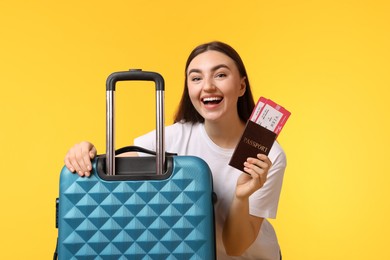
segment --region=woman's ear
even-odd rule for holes
[[[240,85],[240,97],[244,95],[246,90],[246,84],[245,80],[246,82],[246,78],[245,76],[241,78]]]

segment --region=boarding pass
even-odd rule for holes
[[[260,97],[250,117],[250,120],[275,133],[278,135],[281,131],[291,113],[284,108],[273,101],[269,99],[263,98],[265,97]]]

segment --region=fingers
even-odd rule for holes
[[[257,158],[248,158],[246,162],[244,164],[244,171],[249,174],[250,174],[253,180],[257,185],[259,188],[263,186],[266,181],[269,168],[273,165],[267,156],[263,154],[259,154],[258,153]]]
[[[94,159],[97,153],[97,151],[95,147],[94,147],[91,143],[92,147],[89,152],[90,160]]]
[[[87,142],[82,142],[73,146],[68,152],[65,157],[64,161],[67,168],[72,172],[76,172],[80,176],[89,176],[92,169],[91,159],[95,157],[97,152],[95,147],[91,143]]]

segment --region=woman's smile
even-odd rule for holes
[[[224,54],[216,51],[208,51],[199,55],[193,59],[188,68],[187,84],[190,98],[195,108],[202,117],[206,120],[218,120],[223,119],[232,122],[235,120],[239,122],[237,107],[237,99],[245,93],[245,87],[244,78],[240,76],[237,66],[231,58]]]

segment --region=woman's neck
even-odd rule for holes
[[[206,132],[210,138],[214,143],[222,148],[231,149],[235,148],[240,139],[244,129],[246,125],[242,121],[238,119],[231,122],[226,122],[228,121],[222,122],[206,121],[204,122]]]

